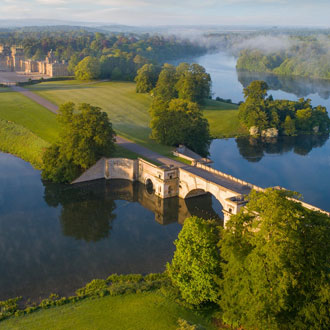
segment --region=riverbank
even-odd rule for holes
[[[195,311],[181,306],[166,294],[169,285],[167,276],[163,274],[151,274],[144,276],[138,274],[126,275],[114,275],[109,276],[106,280],[94,280],[82,288],[77,290],[75,296],[61,298],[53,294],[38,305],[29,302],[24,310],[19,308],[16,300],[10,300],[1,303],[5,307],[0,314],[0,319],[5,318],[0,322],[0,326],[6,329],[18,329],[27,328],[33,330],[42,329],[93,329],[97,328],[104,329],[111,327],[111,329],[178,329],[178,319],[188,321],[189,323],[202,325],[204,329],[215,329],[212,325],[212,310],[203,310]]]
[[[74,80],[58,81],[41,83],[29,87],[31,91],[37,95],[58,106],[64,102],[71,101],[78,103],[84,102],[99,106],[109,115],[117,134],[166,157],[181,161],[172,155],[172,147],[158,144],[149,137],[151,132],[149,125],[149,107],[152,99],[150,95],[144,94],[136,94],[135,89],[135,83],[125,82],[95,82],[91,84],[87,82],[81,82]],[[12,153],[29,162],[37,168],[41,168],[41,160],[44,147],[57,140],[60,128],[56,120],[56,115],[28,97],[18,92],[5,87],[0,94],[0,119],[11,122],[21,128],[15,128],[16,132],[2,132],[7,136],[0,147],[2,151]],[[240,126],[237,116],[237,105],[207,99],[204,108],[205,117],[209,120],[211,135],[215,138],[232,137],[242,135],[243,130]],[[138,155],[124,149],[119,146],[114,157],[138,158]],[[27,148],[26,140],[31,142],[32,136],[34,140],[39,141],[31,143],[31,148]]]
[[[17,317],[0,322],[0,327],[9,330],[24,329],[35,330],[56,329],[60,330],[67,329],[82,329],[86,330],[103,329],[119,330],[126,329],[130,329],[141,330],[146,329],[165,330],[178,329],[178,320],[183,319],[189,321],[190,323],[203,325],[205,329],[213,330],[214,328],[206,316],[184,308],[163,296],[160,291],[153,291],[144,293],[130,294],[115,297],[109,296],[101,298],[84,300],[84,301],[67,305],[39,311],[33,314]]]
[[[39,137],[24,127],[11,122],[0,119],[0,150],[7,153],[17,156],[28,162],[36,168],[41,170],[42,164],[42,155],[44,151],[49,145],[49,143]]]

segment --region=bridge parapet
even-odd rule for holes
[[[264,192],[265,190],[265,189],[235,177],[233,177],[233,176],[220,171],[208,166],[202,164],[198,162],[197,162],[195,166],[202,169],[212,173],[223,177],[232,181],[248,187],[255,190],[260,192]]]

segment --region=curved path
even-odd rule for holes
[[[124,148],[142,156],[148,159],[153,160],[165,165],[170,166],[182,167],[187,165],[171,159],[148,149],[131,141],[121,137],[116,136],[116,144]],[[11,86],[12,90],[20,93],[57,115],[59,107],[56,105],[50,102],[44,98],[22,87],[16,86]]]
[[[157,153],[124,138],[116,136],[116,143],[120,146],[138,154],[148,159],[153,160],[165,165],[183,168],[193,176],[198,176],[207,181],[215,183],[231,190],[236,191],[241,194],[248,194],[252,188],[253,185],[241,182],[241,180],[233,178],[231,179],[226,175],[220,172],[204,169],[184,164]],[[58,106],[52,103],[40,96],[24,88],[12,85],[10,86],[13,91],[21,93],[32,100],[56,114],[58,113]],[[330,213],[298,200],[294,200],[301,203],[306,208],[322,212],[330,216]]]
[[[18,92],[22,94],[32,100],[44,107],[48,109],[50,111],[56,114],[57,114],[58,110],[58,106],[50,102],[44,98],[24,88],[17,86],[11,86],[11,88],[13,91]]]

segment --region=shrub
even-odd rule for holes
[[[214,303],[218,301],[220,288],[219,285],[221,273],[220,260],[220,252],[218,246],[220,235],[220,224],[214,220],[205,220],[195,216],[186,219],[183,228],[175,242],[176,250],[171,264],[167,264],[167,268],[169,276],[173,285],[178,288],[183,299],[188,303],[196,306],[202,304],[212,302]]]
[[[179,328],[178,326],[177,330],[204,330],[205,328],[203,326],[199,325],[195,325],[185,320],[180,318],[179,320],[178,318],[178,322]]]

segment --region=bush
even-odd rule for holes
[[[180,318],[178,321],[179,328],[178,326],[177,330],[204,330],[205,328],[203,326],[199,325],[195,325],[185,320]]]
[[[95,279],[94,279],[84,287],[77,290],[76,293],[78,297],[88,297],[98,295],[101,293],[102,293],[108,289],[108,287],[106,281],[107,280]]]
[[[183,299],[188,303],[196,306],[207,303],[214,303],[218,302],[220,288],[219,283],[221,279],[220,252],[218,247],[218,243],[220,238],[220,223],[214,220],[205,220],[195,216],[186,219],[183,228],[179,234],[178,238],[175,242],[176,250],[171,264],[167,264],[168,274],[174,287],[178,288]]]
[[[108,295],[114,296],[126,294],[139,293],[160,289],[168,281],[168,277],[164,274],[149,274],[144,277],[140,274],[133,274],[123,275],[111,274],[106,280],[98,279],[94,279],[84,287],[77,290],[76,292],[76,296],[64,297],[60,297],[56,294],[52,294],[47,298],[41,301],[40,305],[33,305],[25,306],[25,310],[19,310],[17,302],[22,298],[20,297],[0,302],[0,321],[11,316],[20,316],[25,314],[29,314],[41,308],[46,309],[55,306],[60,306],[69,303],[74,303],[87,298],[91,299],[101,297]]]

